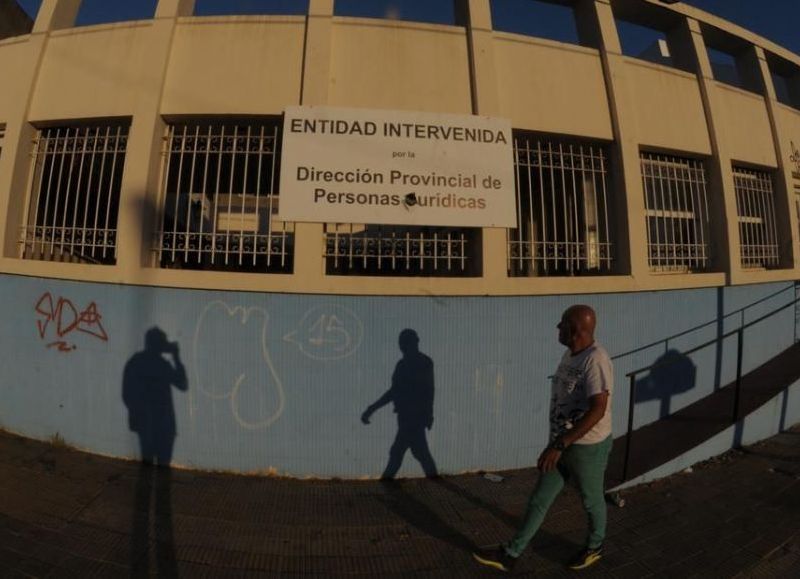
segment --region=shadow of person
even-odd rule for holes
[[[635,399],[637,403],[654,400],[660,400],[660,407],[659,418],[667,418],[670,414],[671,398],[675,395],[687,392],[695,387],[696,367],[690,358],[677,350],[667,350],[656,362],[648,375],[637,381]]]
[[[130,430],[138,434],[141,458],[136,487],[132,529],[131,572],[133,576],[148,575],[150,566],[150,546],[151,498],[154,505],[155,553],[158,576],[171,577],[177,576],[171,513],[171,473],[170,466],[174,443],[177,433],[172,388],[184,391],[188,390],[187,374],[180,359],[178,344],[167,340],[167,335],[155,326],[145,333],[145,349],[133,355],[126,364],[123,375],[122,398],[128,412],[128,423]]]
[[[369,424],[371,415],[377,410],[391,402],[397,415],[398,427],[397,435],[390,449],[388,462],[381,478],[385,480],[394,479],[401,466],[406,451],[410,449],[413,455],[421,465],[426,477],[438,477],[438,470],[429,449],[426,436],[426,429],[430,430],[433,426],[434,378],[434,364],[430,358],[419,351],[419,337],[413,329],[404,329],[399,336],[399,347],[403,356],[397,363],[392,376],[390,389],[364,411],[360,420],[365,424]]]

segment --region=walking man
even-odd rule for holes
[[[606,507],[604,499],[604,474],[612,444],[611,395],[613,388],[613,366],[605,349],[593,339],[597,316],[591,307],[584,305],[573,305],[564,312],[558,325],[559,342],[567,347],[552,381],[552,393],[550,413],[550,443],[539,456],[537,465],[541,472],[537,485],[530,498],[524,522],[510,542],[494,550],[474,553],[474,558],[481,564],[503,571],[510,571],[539,528],[549,508],[568,480],[574,482],[579,489],[588,518],[589,528],[585,548],[569,566],[573,570],[583,569],[597,562],[602,556],[602,546],[606,529]]]

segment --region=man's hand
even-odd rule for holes
[[[368,409],[362,413],[361,418],[361,422],[366,425],[370,424],[371,411]]]
[[[547,447],[541,454],[537,462],[537,467],[543,472],[548,472],[556,468],[557,464],[563,452]]]

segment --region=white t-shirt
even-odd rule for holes
[[[609,397],[604,416],[581,438],[575,444],[593,444],[601,442],[612,433],[611,410],[611,395],[613,388],[613,366],[605,349],[595,342],[592,346],[573,356],[569,350],[564,355],[552,380],[552,393],[550,419],[550,438],[551,442],[574,427],[575,423],[583,417],[590,407],[589,398],[602,392],[609,392]]]

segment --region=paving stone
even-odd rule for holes
[[[471,549],[507,541],[521,520],[538,473],[533,469],[508,472],[502,483],[491,483],[477,475],[450,476],[437,481],[412,480],[386,485],[373,481],[301,481],[146,468],[134,463],[103,458],[0,434],[0,577],[122,577],[138,566],[152,574],[166,569],[183,577],[484,577],[487,573],[471,560]],[[690,476],[682,474],[625,491],[626,508],[610,507],[606,558],[581,575],[588,578],[663,577],[790,577],[800,561],[800,481],[781,471],[800,463],[800,430],[777,437],[745,453],[727,453],[724,458],[701,465]],[[585,535],[585,518],[578,495],[571,487],[559,497],[517,568],[516,576],[574,577],[563,564],[577,552]],[[156,501],[159,482],[169,486],[169,504]]]

